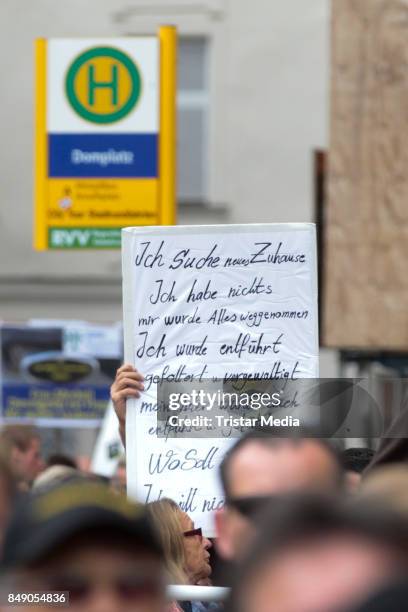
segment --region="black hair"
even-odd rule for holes
[[[359,448],[351,448],[344,450],[341,454],[341,459],[343,466],[345,470],[354,472],[358,473],[362,473],[370,463],[376,451],[368,448]]]
[[[47,466],[50,467],[56,465],[60,465],[70,467],[77,469],[78,467],[74,459],[67,455],[55,453],[49,456],[47,460]]]

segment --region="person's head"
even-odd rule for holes
[[[253,533],[253,523],[249,520],[251,515],[260,505],[265,503],[269,497],[293,491],[302,490],[330,493],[338,491],[342,487],[343,472],[336,453],[328,444],[315,438],[279,438],[267,435],[249,434],[238,441],[225,456],[220,467],[220,474],[226,500],[225,507],[216,514],[217,538],[218,551],[223,558],[229,560],[234,559],[242,553]]]
[[[31,484],[45,466],[44,462],[41,456],[41,446],[39,434],[33,427],[22,425],[11,425],[3,428],[0,434],[0,444],[8,449],[10,466],[17,480],[21,483]]]
[[[177,584],[187,584],[188,580],[186,572],[186,561],[184,545],[184,537],[181,528],[181,511],[178,505],[172,500],[168,498],[162,498],[160,500],[147,504],[146,509],[157,529],[163,547],[166,567],[168,574],[172,583]]]
[[[345,609],[362,601],[374,591],[399,576],[406,576],[408,557],[408,523],[390,511],[372,505],[356,504],[342,504],[337,500],[299,494],[287,497],[281,497],[269,506],[259,520],[259,530],[235,576],[231,599],[231,608],[236,612],[268,612],[272,609],[276,612],[332,612]]]
[[[203,535],[200,528],[196,527],[190,516],[185,512],[180,510],[179,518],[183,535],[185,557],[186,571],[190,584],[196,584],[205,583],[209,578],[211,574],[210,555],[208,551],[212,545],[211,541]]]
[[[211,542],[203,536],[200,529],[196,529],[192,520],[174,501],[168,498],[163,498],[147,505],[147,509],[156,525],[162,540],[168,570],[172,579],[177,583],[188,583],[193,585],[208,579],[211,573],[208,550],[211,546]]]
[[[165,608],[165,588],[163,554],[157,535],[143,506],[131,502],[109,490],[108,486],[85,481],[59,486],[42,494],[31,493],[17,506],[5,535],[4,549],[0,570],[5,585],[13,592],[69,592],[69,608],[74,612],[162,612]],[[42,606],[34,605],[32,609],[39,612],[49,610],[49,603]]]

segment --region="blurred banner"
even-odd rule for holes
[[[145,376],[145,390],[140,400],[128,399],[127,438],[128,492],[144,501],[170,496],[204,528],[207,535],[212,535],[212,513],[224,503],[217,480],[219,463],[230,444],[228,436],[210,439],[171,438],[166,431],[166,424],[157,419],[158,408],[157,384],[163,381],[174,382],[179,395],[206,379],[206,390],[219,389],[216,377],[227,381],[237,379],[293,380],[300,377],[313,378],[318,376],[317,292],[315,228],[313,224],[191,226],[168,228],[127,228],[123,230],[124,318],[125,362],[134,364]]]
[[[131,225],[157,225],[174,223],[175,207],[174,179],[175,173],[175,92],[176,33],[173,27],[163,27],[157,36],[97,39],[41,39],[36,42],[36,192],[35,247],[40,250],[51,249],[120,248],[121,227]]]
[[[92,427],[99,426],[105,414],[109,399],[109,389],[122,359],[122,325],[100,326],[78,321],[62,321],[42,320],[19,326],[3,324],[0,328],[1,360],[1,421],[11,423],[29,423],[45,427]]]

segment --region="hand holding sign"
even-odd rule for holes
[[[144,388],[143,382],[144,378],[140,372],[130,364],[125,364],[118,369],[114,382],[111,387],[111,397],[115,411],[119,421],[119,431],[123,444],[125,444],[126,407],[126,400],[130,397],[140,398],[140,393]]]

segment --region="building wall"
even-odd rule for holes
[[[0,284],[1,319],[22,320],[32,317],[75,317],[97,321],[121,319],[120,253],[116,252],[34,252],[32,248],[33,174],[33,40],[38,37],[123,35],[154,32],[158,25],[166,23],[177,24],[180,35],[206,35],[210,44],[209,75],[210,98],[208,203],[204,205],[183,205],[179,212],[179,223],[227,223],[313,221],[313,149],[327,147],[329,38],[329,0],[296,0],[116,0],[73,0],[62,4],[53,0],[3,0],[0,5],[0,22],[4,24],[0,57],[0,76],[3,91],[0,124],[3,145],[0,150],[1,199]]]

